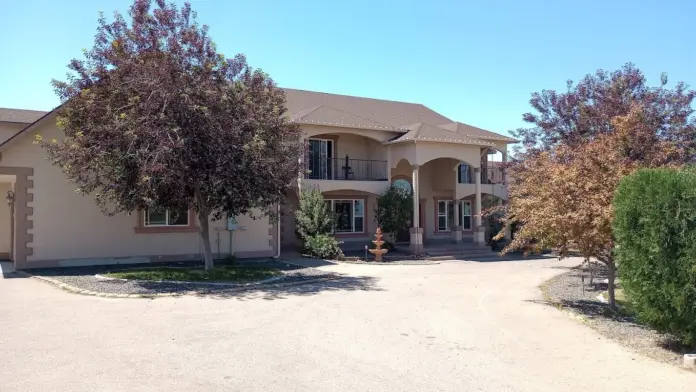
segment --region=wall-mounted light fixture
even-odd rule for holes
[[[5,200],[9,207],[10,206],[15,202],[15,193],[12,191],[7,191],[5,199]]]

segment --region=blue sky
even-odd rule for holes
[[[345,1],[306,0],[284,1],[191,0],[200,22],[210,26],[211,34],[222,52],[229,56],[243,52],[252,66],[264,69],[282,86],[303,89],[421,103],[456,120],[498,132],[504,132],[522,125],[521,115],[529,110],[529,94],[544,89],[564,89],[566,79],[577,80],[599,68],[612,70],[631,60],[641,69],[652,83],[657,83],[661,72],[668,72],[672,82],[681,80],[696,86],[696,56],[693,43],[696,39],[696,3],[688,1],[509,0],[468,1],[353,0]],[[0,103],[0,107],[48,110],[60,103],[49,84],[52,78],[64,78],[68,61],[92,44],[99,9],[110,15],[115,10],[126,11],[131,0],[24,0],[20,1],[0,0]]]

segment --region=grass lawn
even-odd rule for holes
[[[250,266],[228,265],[218,265],[211,271],[205,271],[202,267],[196,268],[158,267],[125,270],[106,273],[105,276],[116,278],[155,281],[163,280],[182,281],[228,282],[245,282],[261,280],[281,275],[280,271],[276,269]]]

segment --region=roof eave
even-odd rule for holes
[[[361,129],[382,131],[397,132],[405,133],[410,130],[391,127],[365,126],[357,124],[348,124],[329,122],[305,121],[292,121],[301,125],[313,125],[335,127],[340,128],[344,128]]]

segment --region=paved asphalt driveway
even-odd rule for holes
[[[536,303],[541,298],[537,285],[578,261],[545,260],[498,263],[454,262],[430,266],[375,266],[342,265],[327,267],[350,276],[332,285],[306,286],[274,292],[257,292],[221,299],[187,297],[154,299],[108,299],[70,294],[31,278],[0,279],[0,391],[129,391],[265,391],[535,391],[696,391],[696,375],[644,358],[608,340],[554,308]]]

